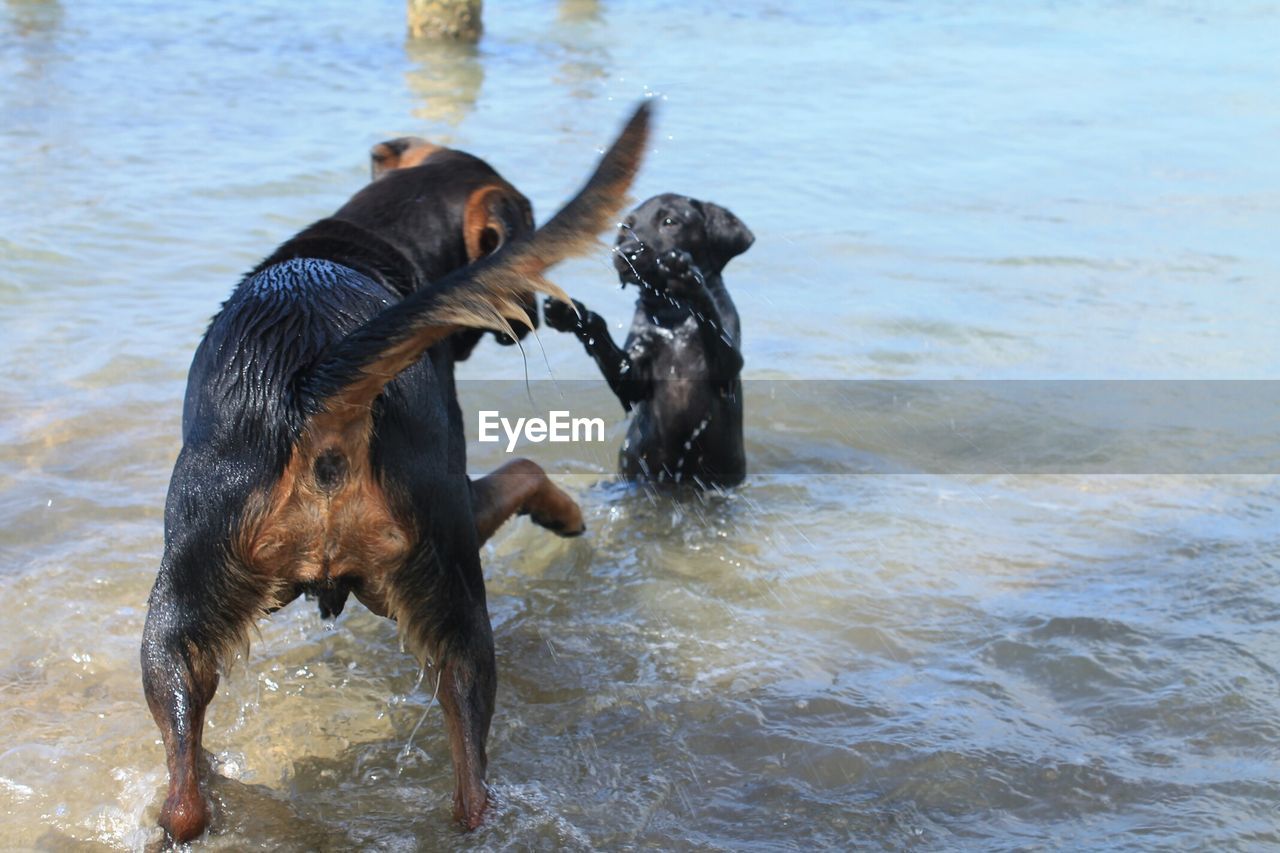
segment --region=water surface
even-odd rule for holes
[[[1280,307],[1279,4],[1262,2],[1208,9],[1160,0],[959,4],[582,2],[489,5],[486,36],[476,49],[405,45],[401,3],[67,3],[8,0],[0,15],[0,615],[0,847],[136,849],[153,841],[165,777],[159,737],[142,700],[136,656],[147,596],[160,554],[163,493],[177,452],[184,373],[204,325],[240,275],[291,233],[334,209],[366,180],[369,145],[412,132],[485,156],[547,215],[574,189],[630,104],[647,93],[664,101],[659,132],[635,195],[675,190],[730,206],[759,237],[725,277],[742,313],[748,378],[800,383],[818,379],[1276,379]],[[1120,454],[1105,474],[914,471],[885,438],[918,425],[899,407],[871,408],[852,429],[811,394],[747,396],[750,479],[732,495],[673,500],[610,483],[611,447],[591,456],[538,452],[585,509],[590,534],[567,543],[515,521],[484,549],[501,684],[489,750],[495,807],[483,829],[464,837],[448,821],[451,775],[439,712],[389,624],[352,605],[332,628],[301,604],[270,618],[209,709],[215,849],[371,849],[1260,848],[1280,844],[1280,486],[1274,476],[1134,472]],[[526,353],[485,345],[461,371],[462,377],[571,381],[593,375],[576,342],[545,333]],[[558,270],[561,285],[619,324],[631,313],[602,253]],[[506,460],[501,448],[470,443],[470,468],[480,474]],[[1002,425],[1031,438],[1040,425],[1015,419]],[[489,385],[473,384],[467,404],[486,403]]]

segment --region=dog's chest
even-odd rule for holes
[[[626,347],[629,357],[648,375],[656,381],[695,380],[703,378],[706,373],[706,357],[695,319],[691,315],[675,319],[663,318],[667,324],[658,321],[645,325],[628,340]]]

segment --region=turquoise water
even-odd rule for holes
[[[548,214],[576,188],[634,100],[661,98],[660,128],[634,195],[677,191],[729,206],[758,236],[725,275],[742,317],[748,379],[1276,379],[1280,308],[1279,4],[1029,3],[492,3],[478,48],[406,45],[401,4],[5,3],[0,14],[0,599],[0,847],[139,848],[155,840],[164,758],[141,695],[136,648],[161,545],[161,505],[175,454],[184,373],[204,325],[241,274],[297,229],[330,212],[366,181],[368,146],[410,132],[482,155]],[[1114,474],[902,473],[893,435],[922,427],[909,410],[871,408],[851,427],[811,394],[747,396],[748,482],[730,497],[677,501],[609,484],[610,454],[535,453],[582,504],[590,533],[570,543],[514,521],[484,551],[501,678],[489,759],[495,811],[480,831],[464,837],[448,823],[452,778],[439,715],[390,626],[353,605],[332,629],[301,605],[274,615],[219,693],[209,717],[215,848],[369,849],[1261,848],[1280,844],[1280,487],[1274,476],[1139,474],[1114,454]],[[487,344],[460,370],[463,379],[568,380],[593,376],[577,342],[543,333],[526,355]],[[556,282],[620,325],[631,313],[604,251],[556,270]],[[500,447],[471,441],[470,468],[481,474],[507,459]],[[515,406],[488,385],[466,384],[464,402]],[[1032,440],[1044,423],[1002,423]]]

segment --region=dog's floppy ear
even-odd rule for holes
[[[492,253],[513,237],[522,217],[520,199],[512,190],[501,185],[491,184],[474,191],[467,200],[463,218],[463,231],[468,261],[473,262]]]
[[[463,217],[463,234],[468,262],[474,262],[496,251],[509,240],[533,230],[532,211],[526,199],[511,187],[498,184],[490,184],[472,192],[467,200]],[[538,325],[537,300],[525,300],[524,307],[534,328]],[[514,344],[514,340],[503,332],[494,332],[495,338],[503,345]],[[528,327],[517,324],[517,336],[522,339],[528,331]],[[470,352],[468,347],[466,353],[456,357],[461,361]]]
[[[750,229],[735,215],[729,210],[711,202],[695,202],[694,203],[703,213],[707,243],[723,267],[730,260],[746,251],[756,239]]]
[[[385,141],[377,144],[370,150],[371,172],[371,179],[376,180],[388,172],[395,169],[412,167],[420,164],[442,148],[417,136],[408,136]]]

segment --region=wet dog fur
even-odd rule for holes
[[[548,301],[544,309],[548,327],[576,334],[623,406],[632,416],[619,458],[620,473],[629,480],[725,487],[739,484],[747,474],[742,431],[743,420],[741,335],[738,315],[721,276],[728,261],[750,248],[755,236],[731,211],[711,203],[667,192],[649,199],[634,209],[619,226],[613,262],[623,284],[640,287],[632,326],[621,349],[612,341],[607,322],[578,301],[571,305]]]
[[[477,546],[514,512],[526,511],[542,524],[573,534],[582,522],[576,506],[531,463],[520,460],[473,484],[465,474],[465,438],[452,377],[458,333],[488,328],[516,337],[512,323],[531,324],[525,309],[537,292],[567,298],[542,273],[567,256],[586,252],[616,215],[645,150],[650,110],[640,107],[578,195],[536,232],[528,201],[481,160],[447,148],[422,152],[418,162],[388,169],[336,212],[293,237],[244,277],[211,323],[192,361],[183,413],[183,441],[165,505],[165,549],[149,602],[141,652],[144,691],[165,746],[170,783],[159,820],[171,841],[200,837],[210,821],[198,774],[204,716],[225,664],[244,647],[253,620],[308,592],[318,595],[322,612],[336,616],[351,593],[373,611],[396,620],[407,645],[435,674],[455,771],[454,817],[469,829],[480,824],[487,805],[485,744],[494,703],[497,672]]]

